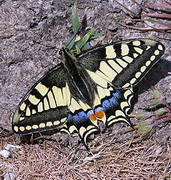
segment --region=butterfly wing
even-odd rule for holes
[[[105,46],[99,47],[82,55],[78,59],[78,61],[82,67],[86,70],[92,79],[96,83],[97,91],[95,97],[99,97],[94,101],[94,108],[100,107],[105,113],[105,121],[104,121],[106,125],[111,125],[111,124],[119,121],[123,121],[130,125],[132,125],[127,115],[131,107],[131,103],[134,96],[134,88],[148,72],[158,61],[162,55],[164,51],[164,47],[161,43],[148,39],[137,39],[135,40],[130,40],[118,42],[112,45]]]
[[[129,40],[117,42],[111,45],[99,47],[80,56],[79,61],[81,65],[85,68],[90,75],[93,80],[99,84],[97,76],[100,76],[108,82],[112,84],[116,87],[128,88],[137,85],[141,80],[148,72],[158,61],[164,52],[164,46],[160,43],[156,41],[149,39],[136,39],[134,40]]]
[[[93,112],[92,108],[86,103],[82,100],[78,91],[72,79],[64,67],[62,63],[60,63],[41,78],[28,92],[24,97],[20,103],[14,115],[13,120],[12,128],[15,133],[24,134],[39,133],[43,132],[43,134],[49,133],[50,131],[55,132],[62,131],[66,132],[70,134],[79,134],[82,139],[85,139],[85,145],[86,143],[86,138],[89,134],[98,130],[97,122],[93,121],[90,121],[89,117]]]
[[[132,100],[134,95],[133,88],[145,75],[153,65],[157,62],[164,51],[163,45],[154,41],[146,39],[140,39],[136,40],[126,41],[116,43],[112,45],[99,47],[80,56],[77,62],[84,75],[82,77],[84,82],[90,87],[92,94],[89,94],[93,105],[88,104],[80,95],[79,91],[85,91],[79,87],[79,82],[75,83],[61,63],[46,74],[33,86],[20,103],[13,118],[13,128],[14,132],[24,134],[39,132],[47,132],[51,130],[64,131],[71,134],[79,134],[86,146],[87,146],[87,136],[93,132],[98,131],[98,125],[97,120],[103,121],[107,126],[119,121],[123,121],[131,125],[131,123],[127,115],[130,109]]]
[[[48,130],[60,127],[67,121],[68,107],[69,102],[70,104],[70,99],[71,95],[67,83],[64,79],[67,79],[67,76],[62,67],[62,64],[59,64],[44,76],[30,89],[21,102],[17,108],[16,112],[13,118],[13,125],[12,125],[14,132],[24,134],[35,132],[47,131]]]

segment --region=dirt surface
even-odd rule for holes
[[[121,123],[108,128],[104,133],[89,137],[92,139],[89,143],[91,147],[91,151],[87,151],[82,143],[79,142],[78,138],[72,138],[60,133],[53,136],[54,141],[47,140],[39,141],[35,144],[23,144],[18,136],[12,133],[11,126],[12,116],[18,104],[29,89],[40,77],[59,62],[59,50],[67,41],[72,36],[71,12],[73,1],[67,0],[57,1],[59,0],[41,0],[37,1],[33,0],[1,0],[0,5],[0,110],[0,150],[4,150],[7,144],[20,145],[20,147],[17,151],[10,150],[10,156],[6,158],[0,155],[0,179],[35,180],[79,179],[107,180],[122,179],[171,179],[171,125],[168,118],[167,123],[162,123],[155,127],[147,135],[142,137],[138,131],[128,132],[129,128]],[[126,28],[118,24],[118,22],[125,24],[126,19],[133,19],[146,17],[140,6],[133,1],[93,0],[95,1],[78,0],[78,9],[79,17],[82,18],[84,14],[84,9],[87,8],[88,26],[93,27],[98,32],[104,32],[104,36],[93,42],[93,45],[103,44],[124,39],[141,38],[139,37],[151,38],[161,42],[165,45],[166,49],[165,53],[160,61],[140,84],[138,92],[138,99],[134,107],[132,114],[143,112],[147,109],[154,98],[153,93],[149,86],[154,86],[164,94],[167,103],[171,103],[171,31],[164,32],[154,31],[143,31]],[[163,25],[149,21],[146,25],[142,22],[132,22],[131,20],[126,24],[144,28],[153,26],[157,28]],[[165,0],[153,0],[146,1],[136,0],[144,7],[152,4],[169,5]],[[157,8],[155,9],[148,9],[150,13],[169,14],[171,10],[165,8],[162,11]],[[168,19],[162,19],[148,18],[168,24],[171,24]],[[127,10],[117,3],[121,3],[131,11]],[[137,119],[131,119],[135,124],[139,123]],[[7,133],[5,130],[9,131],[11,134]]]

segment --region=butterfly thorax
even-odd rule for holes
[[[74,90],[79,92],[79,98],[80,96],[82,100],[91,106],[93,106],[94,96],[94,92],[95,90],[93,86],[94,86],[94,84],[91,80],[86,78],[87,77],[87,73],[84,68],[82,68],[80,64],[77,60],[76,57],[71,54],[65,49],[63,49],[62,59],[62,63],[63,63],[66,70],[68,74],[72,80],[73,84],[72,84],[74,87],[76,89]]]

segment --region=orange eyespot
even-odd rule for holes
[[[101,119],[105,116],[105,112],[103,111],[96,111],[95,114],[95,116]]]
[[[97,119],[95,115],[96,114],[91,114],[89,118],[91,121],[96,121]]]

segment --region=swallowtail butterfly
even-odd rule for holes
[[[150,39],[132,39],[118,42],[108,45],[95,48],[75,57],[68,52],[67,49],[63,49],[61,62],[47,73],[37,82],[33,86],[24,97],[17,108],[13,118],[12,128],[15,133],[24,134],[29,134],[53,131],[53,130],[62,131],[72,134],[78,134],[81,138],[87,147],[87,136],[99,129],[98,122],[100,120],[107,126],[119,121],[124,122],[131,126],[131,122],[128,117],[128,113],[131,107],[131,101],[134,95],[134,91],[133,89],[142,79],[147,73],[158,61],[164,52],[164,46],[160,43]]]

